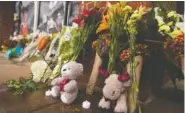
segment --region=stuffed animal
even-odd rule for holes
[[[118,79],[120,78],[119,75],[115,74],[111,74],[105,81],[105,86],[103,88],[103,96],[99,103],[99,107],[105,109],[110,109],[112,105],[114,107],[114,111],[116,112],[120,112],[127,113],[127,97],[126,88],[130,86],[130,80],[128,79],[125,81],[124,82]],[[113,105],[114,104],[116,105]]]
[[[50,90],[46,92],[46,96],[50,96],[50,95],[54,97],[60,96],[61,99],[63,103],[67,104],[71,104],[76,98],[78,93],[78,88],[76,79],[83,74],[83,65],[79,63],[72,61],[69,62],[63,65],[62,69],[61,70],[61,76],[52,80],[51,84],[52,86],[51,90]]]

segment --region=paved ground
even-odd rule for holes
[[[96,92],[91,96],[85,95],[85,83],[81,83],[79,94],[78,98],[77,99],[73,104],[69,106],[62,104],[62,102],[58,99],[51,98],[49,97],[45,97],[45,89],[40,90],[20,96],[15,96],[10,93],[11,92],[6,92],[0,89],[0,113],[114,113],[110,110],[111,111],[106,111],[98,108],[97,106],[99,101],[102,96],[101,92],[98,90],[94,91]],[[184,111],[184,93],[179,91],[165,90],[164,91],[160,96],[161,97],[156,97],[151,103],[144,105],[142,105],[143,111],[143,113],[183,113]],[[20,66],[13,64],[9,61],[5,60],[2,55],[1,53],[0,55],[0,81],[2,81],[10,79],[16,79],[20,77],[20,76],[27,77],[28,77],[30,71],[29,70],[29,65],[30,64],[26,63]],[[90,101],[92,105],[90,109],[86,110],[81,107],[82,102],[86,100],[86,99]],[[83,82],[87,82],[88,78],[88,76],[85,76],[85,80],[83,80]]]
[[[20,77],[28,77],[30,72],[30,64],[28,63],[24,63],[20,65],[16,65],[12,63],[12,61],[7,60],[4,58],[4,54],[2,53],[0,53],[0,83],[4,81],[4,80],[17,79]]]

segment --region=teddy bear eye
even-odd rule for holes
[[[67,69],[70,70],[70,68]]]
[[[115,91],[113,91],[112,94],[113,96],[115,93]]]

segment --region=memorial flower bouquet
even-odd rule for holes
[[[184,33],[183,28],[177,26],[177,23],[182,23],[182,21],[181,17],[177,12],[173,11],[166,11],[158,7],[156,7],[155,9],[154,7],[155,15],[155,19],[157,20],[159,29],[157,30],[165,37],[164,44],[164,51],[169,59],[174,59],[173,61],[178,67],[178,59],[183,56],[184,56]],[[183,25],[182,27],[184,27]]]
[[[62,35],[59,42],[58,55],[58,62],[53,71],[53,75],[49,78],[52,79],[56,77],[60,74],[60,70],[63,64],[69,61],[76,61],[79,56],[81,52],[85,51],[84,48],[85,43],[86,45],[88,38],[89,40],[90,35],[95,34],[95,29],[97,28],[99,19],[99,13],[97,8],[95,7],[92,9],[82,9],[82,10],[77,17],[76,16],[73,20],[74,23],[78,24],[78,28],[74,27],[64,26],[61,32],[61,36]]]
[[[125,30],[125,26],[126,22],[129,17],[130,12],[131,14],[132,9],[130,6],[126,6],[125,2],[121,2],[114,5],[110,6],[109,7],[109,8],[106,15],[103,15],[103,17],[101,23],[98,28],[96,32],[98,34],[100,34],[105,31],[108,31],[108,33],[102,33],[104,34],[100,35],[100,38],[95,42],[99,42],[97,47],[100,47],[96,50],[99,51],[101,52],[99,53],[104,53],[105,51],[106,50],[109,57],[108,66],[108,72],[111,73],[114,71],[115,67],[114,68],[116,60],[116,59],[119,53],[122,48],[119,47],[124,47],[125,43],[127,43],[126,41],[122,41],[122,43],[120,43],[120,40],[127,40],[127,36],[124,37],[126,31]],[[102,38],[102,37],[106,37],[107,38]]]
[[[109,57],[108,66],[108,72],[111,73],[115,71],[115,63],[117,58],[119,58],[119,54],[121,54],[121,50],[122,51],[128,48],[129,44],[132,43],[132,40],[137,40],[130,37],[134,37],[135,38],[137,34],[137,22],[141,20],[143,15],[150,10],[144,7],[140,7],[140,8],[134,11],[131,7],[125,4],[125,2],[121,2],[116,4],[115,5],[109,6],[109,8],[106,15],[103,15],[102,21],[101,22],[96,32],[98,35],[99,33],[99,39],[93,42],[92,47],[96,48],[96,49],[100,56],[102,56],[102,54],[107,53]],[[135,44],[136,43],[132,44],[135,45]],[[136,51],[134,50],[133,50],[131,51]]]
[[[119,75],[118,78],[123,78],[125,77],[125,73],[129,73],[130,79],[132,84],[131,85],[131,102],[132,106],[136,106],[137,102],[136,103],[135,95],[138,91],[138,84],[136,78],[136,71],[135,73],[136,67],[135,56],[138,55],[142,55],[146,53],[147,47],[146,45],[138,44],[136,46],[136,39],[138,32],[139,26],[140,26],[139,22],[145,23],[145,19],[144,17],[151,9],[142,6],[135,10],[133,9],[129,6],[124,3],[126,2],[121,2],[114,5],[110,6],[108,10],[106,15],[104,15],[100,25],[96,32],[98,35],[99,33],[99,39],[95,41],[94,42],[92,46],[96,48],[98,53],[99,52],[100,52],[100,56],[105,53],[107,53],[109,58],[108,61],[108,68],[109,69],[105,70],[100,69],[100,74],[103,74],[103,76],[107,76],[107,73],[116,73]],[[126,64],[123,68],[122,66],[122,70],[120,73],[117,69],[118,62],[124,63]],[[130,65],[126,67],[128,63],[128,61]],[[105,51],[104,50],[103,52],[104,48],[106,48]],[[108,36],[106,35],[109,34]],[[124,78],[123,81],[124,83]]]

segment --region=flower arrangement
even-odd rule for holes
[[[136,74],[135,70],[136,68],[136,64],[135,60],[136,52],[139,52],[137,51],[136,50],[136,45],[135,47],[136,43],[136,38],[138,33],[138,29],[139,25],[138,22],[143,21],[143,16],[151,10],[152,9],[148,8],[140,6],[140,7],[133,12],[130,17],[128,21],[127,22],[127,28],[126,26],[128,37],[129,35],[129,45],[130,47],[129,52],[130,60],[129,58],[130,64],[130,69],[131,83],[132,81],[131,88],[131,93],[132,91],[131,95],[128,95],[132,98],[130,98],[132,103],[132,106],[134,109],[137,103],[137,100],[135,96],[135,94],[137,94],[139,90],[138,88],[139,84],[138,86],[138,81],[136,79]],[[139,44],[137,47],[138,51],[140,48]],[[141,112],[140,108],[139,111],[140,112]]]
[[[99,70],[100,75],[102,75],[106,78],[109,73],[118,73],[118,79],[122,81],[126,81],[126,80],[130,79],[132,83],[131,89],[133,93],[138,92],[138,86],[135,75],[135,62],[134,60],[136,55],[145,55],[147,52],[147,46],[143,44],[137,44],[136,46],[136,38],[138,34],[138,30],[140,25],[142,25],[138,23],[141,22],[145,23],[145,18],[143,18],[150,10],[149,8],[143,7],[142,6],[137,9],[133,9],[124,2],[121,2],[114,5],[110,6],[105,16],[104,14],[101,22],[97,30],[96,31],[97,34],[99,34],[99,39],[93,42],[92,47],[97,49],[96,50],[101,57],[103,54],[107,54],[109,59],[108,60],[108,70],[102,69]],[[127,71],[128,70],[121,72],[125,67],[120,67],[122,68],[121,70],[117,70],[117,66],[121,60],[122,64],[126,63],[127,64],[129,60],[130,62],[130,70],[129,75]],[[134,96],[131,101],[135,101]],[[133,102],[134,105],[138,102]],[[102,51],[105,50],[107,51]]]
[[[184,31],[176,25],[177,23],[181,23],[182,21],[180,15],[176,13],[178,12],[173,11],[169,11],[169,12],[162,9],[158,7],[156,7],[155,9],[154,7],[155,15],[155,19],[157,20],[159,29],[157,30],[165,37],[164,44],[164,51],[169,59],[176,59],[172,61],[177,65],[178,65],[178,59],[182,56],[184,55]]]
[[[103,15],[103,17],[101,23],[96,31],[97,34],[100,32],[108,29],[108,23],[109,15]]]
[[[171,38],[166,39],[166,41],[164,43],[164,48],[170,50],[176,54],[174,55],[180,56],[184,54],[184,33],[182,31],[178,30],[175,30],[171,33],[170,34]]]
[[[135,54],[138,55],[143,55],[141,56],[145,55],[148,55],[149,54],[148,51],[148,46],[145,44],[136,44],[135,47],[136,49]],[[129,53],[130,49],[129,48],[127,49],[122,51],[120,55],[120,60],[123,62],[128,62],[129,58],[130,58],[130,54]]]
[[[127,70],[125,69],[123,73],[121,74],[119,73],[118,75],[118,79],[119,81],[124,82],[130,80],[130,76]]]
[[[92,48],[95,48],[101,57],[108,53],[109,48],[110,44],[110,34],[109,33],[105,34],[99,35],[99,39],[95,40],[92,44]]]
[[[96,32],[97,34],[106,30],[108,30],[110,36],[108,40],[105,42],[111,42],[111,44],[108,44],[109,58],[108,69],[109,73],[112,73],[114,70],[115,63],[115,59],[116,59],[119,53],[119,50],[120,46],[124,46],[126,42],[123,43],[119,43],[119,41],[123,39],[120,38],[127,38],[123,36],[125,32],[125,27],[126,21],[128,18],[129,13],[131,13],[132,8],[130,6],[126,6],[125,2],[121,2],[111,6],[110,5],[106,15],[104,15],[100,25]]]
[[[83,9],[83,10],[77,17],[72,20],[72,22],[76,23],[76,25],[77,23],[80,28],[81,26],[82,28],[85,18],[86,20],[89,15],[90,10],[88,9]]]
[[[116,60],[118,57],[120,52],[124,49],[126,49],[126,45],[128,47],[129,44],[127,43],[131,43],[131,41],[127,41],[131,39],[130,36],[131,37],[136,37],[137,33],[137,29],[138,28],[134,29],[136,25],[137,27],[137,22],[141,20],[143,15],[144,15],[150,10],[144,7],[141,7],[138,9],[134,11],[130,6],[127,6],[125,2],[121,2],[114,5],[110,6],[105,16],[104,14],[101,22],[97,30],[96,31],[97,34],[99,34],[99,39],[93,42],[92,47],[96,48],[96,49],[100,56],[103,54],[108,52],[109,58],[108,68],[108,72],[111,73],[115,71],[115,64]],[[109,34],[109,36],[106,35]],[[136,39],[132,39],[133,40],[135,40]],[[106,33],[104,32],[107,31]],[[106,50],[107,52],[104,51]]]
[[[80,29],[80,37],[84,37],[80,39],[82,40],[76,40],[78,41],[74,43],[76,44],[80,44],[79,45],[79,49],[77,46],[76,51],[78,55],[81,52],[78,50],[82,50],[83,48],[84,47],[80,45],[85,45],[86,42],[89,37],[92,36],[97,37],[93,34],[96,34],[95,31],[97,28],[101,19],[101,15],[100,8],[99,8],[95,5],[93,8],[89,9],[86,7],[82,8],[82,10],[79,14],[78,17],[74,18],[73,21],[74,22],[78,24]],[[77,19],[79,20],[75,22],[76,19]],[[76,56],[74,59],[75,59],[78,57]],[[82,44],[79,43],[84,43]],[[95,45],[95,42],[94,43]]]
[[[74,22],[79,25],[78,26],[79,28],[64,26],[61,32],[61,36],[62,35],[59,42],[59,47],[58,52],[57,54],[59,55],[58,60],[58,62],[54,69],[51,77],[49,78],[52,79],[59,75],[60,73],[61,66],[65,63],[69,61],[76,61],[79,56],[81,52],[84,52],[84,47],[90,35],[95,34],[95,29],[97,29],[98,23],[100,19],[100,13],[98,8],[95,7],[91,9],[84,8],[82,10],[77,17],[73,19],[73,23]]]
[[[101,18],[100,19],[101,15],[100,17],[101,14],[100,9],[95,6],[91,9],[89,9],[85,7],[81,9],[81,12],[79,12],[78,16],[73,19],[72,22],[76,23],[77,25],[78,23],[78,27],[83,29],[85,26],[94,26],[92,25],[96,26],[100,20]]]

